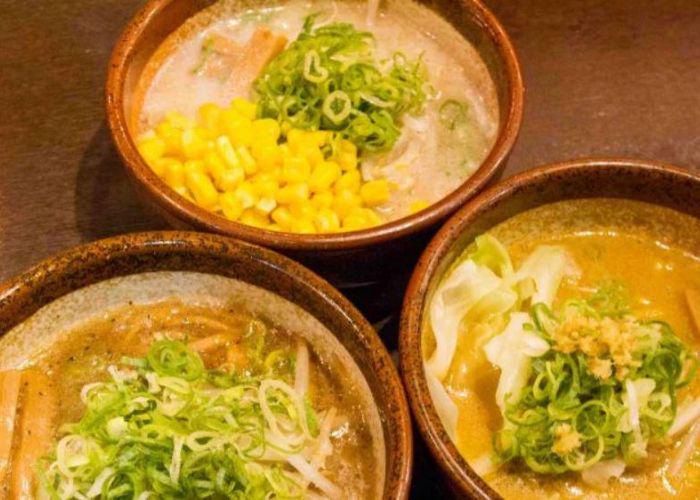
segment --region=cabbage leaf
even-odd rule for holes
[[[430,321],[436,344],[435,350],[427,363],[428,370],[440,380],[444,379],[448,371],[457,346],[458,332],[461,321],[473,306],[483,297],[498,288],[502,280],[488,267],[478,265],[469,258],[456,267],[445,282],[439,287],[434,296],[430,308]]]
[[[579,272],[573,260],[565,249],[559,246],[541,245],[536,248],[524,261],[512,279],[513,282],[521,282],[530,279],[534,281],[535,288],[530,299],[531,304],[543,303],[551,307],[562,280],[566,276],[577,276]]]
[[[426,371],[426,378],[429,391],[437,413],[449,437],[454,441],[456,441],[458,414],[458,408],[451,398],[442,384],[434,375]]]
[[[526,331],[524,327],[530,322],[530,317],[527,313],[517,312],[510,315],[510,320],[504,331],[489,341],[484,347],[484,351],[488,360],[500,369],[501,373],[496,393],[496,401],[502,412],[505,412],[507,403],[517,400],[530,375],[530,358],[541,356],[549,350],[550,346],[548,342],[534,333]]]

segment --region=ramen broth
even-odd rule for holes
[[[226,106],[236,97],[254,98],[251,78],[241,77],[245,84],[195,71],[202,63],[203,44],[214,35],[244,45],[261,26],[291,42],[297,37],[307,16],[318,12],[316,23],[320,25],[339,22],[350,23],[358,30],[367,30],[375,36],[377,60],[389,61],[398,53],[410,59],[419,59],[425,67],[427,96],[423,112],[415,115],[405,114],[399,121],[401,136],[388,152],[362,154],[359,160],[363,180],[387,179],[393,187],[389,200],[375,209],[383,221],[395,219],[416,211],[415,202],[419,200],[422,208],[446,196],[461,184],[479,167],[494,143],[499,124],[499,114],[495,86],[484,63],[474,48],[446,21],[430,10],[414,2],[393,0],[381,2],[291,0],[281,5],[269,4],[248,9],[245,2],[222,1],[196,15],[169,37],[152,58],[142,76],[134,98],[132,130],[138,135],[152,129],[173,110],[195,119],[199,107],[206,102]],[[256,67],[240,69],[242,73],[257,71]],[[455,112],[459,122],[455,127]]]
[[[511,255],[515,270],[539,245],[556,245],[564,248],[574,260],[579,273],[562,281],[553,305],[554,310],[568,300],[586,297],[602,283],[621,283],[629,293],[630,312],[642,321],[660,319],[665,320],[691,352],[697,353],[700,348],[700,325],[693,322],[685,291],[700,289],[700,220],[669,210],[631,201],[597,199],[562,202],[538,208],[513,217],[488,232],[503,243]],[[678,451],[684,435],[668,437],[650,447],[646,458],[627,468],[618,480],[614,479],[601,489],[584,483],[579,474],[568,472],[558,475],[535,473],[520,462],[510,462],[493,470],[485,464],[493,453],[493,436],[503,425],[503,419],[495,398],[501,372],[486,359],[483,340],[462,330],[446,387],[459,412],[456,439],[458,450],[493,488],[506,498],[546,498],[583,497],[621,498],[632,496],[640,498],[697,498],[700,488],[700,451],[695,451],[677,475],[668,474],[669,463]],[[678,391],[679,406],[700,396],[700,379],[695,378],[689,386]]]
[[[65,424],[79,421],[85,410],[85,386],[109,380],[115,366],[124,367],[124,358],[139,359],[145,357],[153,344],[166,339],[183,343],[202,357],[205,369],[237,374],[243,377],[261,372],[261,363],[278,378],[294,386],[295,363],[299,363],[300,344],[307,345],[301,337],[257,317],[238,307],[216,308],[185,304],[174,299],[149,305],[130,305],[84,323],[68,333],[62,334],[45,353],[29,364],[31,368],[47,375],[42,410],[51,423],[50,441],[58,440],[65,432]],[[324,459],[323,476],[340,488],[344,498],[380,498],[383,481],[378,471],[381,465],[368,449],[375,449],[376,441],[363,398],[354,390],[348,390],[347,381],[336,379],[333,368],[319,357],[312,347],[308,352],[308,401],[318,417],[321,427],[323,418],[328,417],[327,432],[334,451]],[[318,495],[323,493],[310,485],[308,489]],[[45,441],[42,445],[44,457],[49,450]]]

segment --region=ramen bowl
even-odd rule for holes
[[[494,131],[493,143],[465,181],[424,209],[362,229],[340,232],[312,234],[263,229],[231,220],[206,210],[190,199],[179,195],[146,164],[137,148],[132,113],[135,103],[141,99],[138,87],[151,58],[165,40],[187,20],[215,2],[185,0],[154,0],[147,3],[128,24],[116,46],[110,61],[106,90],[107,117],[113,138],[129,175],[138,193],[146,202],[155,206],[162,215],[176,227],[189,228],[227,235],[277,250],[303,262],[335,283],[347,285],[376,281],[382,276],[399,269],[415,258],[430,231],[488,183],[504,167],[519,130],[522,115],[523,87],[518,63],[510,41],[495,17],[479,1],[465,0],[459,2],[441,1],[426,3],[430,10],[445,20],[470,44],[481,59],[493,85],[498,125]]]
[[[468,461],[458,447],[460,432],[449,433],[428,386],[428,374],[434,367],[425,353],[426,331],[433,331],[429,309],[440,285],[459,263],[467,248],[473,248],[475,238],[481,234],[496,235],[510,249],[512,244],[525,241],[536,233],[518,224],[539,219],[537,230],[544,234],[545,243],[551,245],[569,241],[555,236],[560,231],[573,231],[572,239],[596,235],[597,230],[622,221],[635,231],[647,231],[660,236],[648,247],[672,245],[674,236],[695,224],[700,216],[700,178],[692,172],[660,163],[621,159],[585,159],[540,167],[504,181],[482,193],[457,212],[435,236],[420,259],[412,277],[404,300],[400,326],[400,366],[409,401],[420,433],[457,495],[475,498],[500,498],[490,476],[488,481],[475,471],[490,469],[472,456]],[[509,487],[517,487],[523,498],[529,498],[531,484],[538,484],[537,488],[556,488],[555,479],[544,478],[531,473],[522,482],[493,479],[506,496],[515,494]],[[496,407],[496,382],[487,382],[486,377],[480,381],[486,389],[479,395]],[[474,418],[472,426],[484,425],[478,410],[464,406],[466,418]],[[607,487],[615,496],[625,496],[621,481]],[[676,299],[681,314],[689,315],[681,292]],[[697,252],[697,239],[689,233],[686,248]],[[485,373],[500,373],[487,363],[479,368]],[[668,224],[660,213],[671,213],[676,222]],[[641,208],[647,216],[642,218],[636,211]],[[618,270],[623,274],[626,263],[621,263]],[[546,208],[565,207],[564,212]],[[489,434],[499,429],[497,422]],[[574,476],[566,476],[566,481],[574,481]],[[627,206],[638,207],[626,213]],[[628,256],[630,268],[636,265]],[[636,271],[637,279],[646,274]],[[645,276],[650,283],[652,272]]]
[[[291,332],[312,333],[304,341],[313,351],[305,356],[307,364],[329,366],[337,362],[344,392],[357,391],[359,404],[367,410],[368,448],[379,451],[372,459],[371,486],[377,498],[407,498],[411,477],[412,439],[408,408],[398,375],[389,355],[373,329],[356,309],[326,282],[296,263],[271,251],[216,235],[181,232],[158,232],[115,237],[75,248],[45,261],[4,284],[0,289],[0,333],[2,337],[4,370],[25,368],[34,354],[40,356],[68,331],[75,342],[87,344],[73,354],[56,356],[57,367],[89,352],[96,354],[105,344],[118,344],[125,330],[112,328],[132,314],[123,309],[146,307],[166,301],[167,318],[181,315],[189,306],[203,307],[222,311],[245,311],[259,318],[249,336],[255,339],[264,318]],[[126,350],[142,341],[147,330],[152,328],[155,309],[148,309],[145,316],[147,328],[127,341]],[[99,341],[85,339],[99,330],[98,323],[107,328]],[[216,329],[221,328],[221,319],[213,316],[202,321]],[[51,414],[50,405],[44,393],[44,414]],[[99,368],[91,367],[85,376],[93,377]],[[178,328],[189,328],[190,320],[185,320]],[[167,304],[172,299],[179,302],[173,309]],[[83,330],[74,330],[81,325],[89,325]]]

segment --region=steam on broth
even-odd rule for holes
[[[144,70],[134,99],[132,131],[139,137],[139,149],[148,163],[171,187],[194,202],[230,219],[271,230],[312,233],[362,229],[417,212],[449,194],[467,179],[483,161],[494,142],[499,122],[495,87],[479,54],[450,24],[430,10],[414,2],[391,0],[383,2],[291,0],[282,4],[269,3],[248,8],[246,2],[222,1],[194,16],[164,42]]]
[[[505,497],[534,498],[568,496],[619,498],[624,496],[696,498],[700,489],[700,449],[696,448],[700,425],[700,382],[696,376],[700,343],[700,323],[698,319],[700,283],[700,222],[692,217],[642,203],[619,200],[596,199],[559,202],[520,214],[480,236],[449,269],[433,295],[423,343],[426,374],[435,406],[452,439],[468,463]]]
[[[319,354],[313,342],[232,303],[225,307],[190,304],[171,299],[148,304],[131,304],[109,312],[56,336],[37,356],[0,373],[2,424],[9,426],[0,443],[2,492],[24,498],[90,498],[101,495],[129,498],[380,498],[383,486],[382,462],[378,457],[376,420],[359,385],[348,390],[347,380],[337,378],[345,369],[328,363],[334,358]]]

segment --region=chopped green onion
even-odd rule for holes
[[[339,90],[334,92],[333,92],[326,97],[323,104],[323,113],[328,119],[336,125],[341,123],[350,116],[352,108],[352,104],[349,97],[345,92]]]
[[[449,99],[442,104],[439,111],[439,117],[441,124],[451,131],[454,130],[466,122],[468,118],[467,111],[467,104],[453,99]]]
[[[309,81],[315,83],[320,83],[327,79],[329,74],[328,70],[322,67],[320,57],[316,50],[311,50],[305,55],[304,62],[304,77]],[[316,74],[313,73],[315,70]]]
[[[181,378],[188,381],[194,380],[200,377],[204,370],[204,367],[200,357],[191,351],[183,344],[179,342],[167,340],[161,340],[154,343],[151,347],[148,354],[147,359],[154,371],[160,375],[167,375]]]
[[[202,44],[201,53],[199,61],[195,67],[193,68],[191,72],[196,75],[202,71],[208,60],[214,51],[214,43],[213,39],[209,38]]]
[[[299,453],[307,448],[313,450],[331,443],[319,441],[319,426],[315,411],[307,398],[297,393],[283,378],[289,379],[288,368],[281,376],[273,373],[276,366],[290,358],[291,352],[278,349],[264,355],[257,336],[250,335],[251,346],[265,362],[261,372],[242,374],[207,371],[198,355],[181,342],[164,340],[153,343],[145,359],[125,359],[136,370],[109,368],[111,380],[88,385],[82,392],[88,409],[79,421],[62,427],[63,434],[50,455],[41,461],[37,468],[43,494],[48,498],[272,498],[300,498],[312,492],[341,491],[322,474],[323,462],[308,463]]]
[[[675,335],[668,324],[659,321],[643,322],[629,315],[625,291],[619,284],[605,284],[586,300],[569,300],[556,313],[540,302],[532,307],[530,329],[552,344],[552,348],[543,355],[532,359],[531,371],[526,385],[514,402],[506,406],[504,427],[494,436],[493,444],[499,462],[520,460],[536,473],[558,474],[570,471],[581,471],[600,461],[620,457],[628,464],[636,463],[645,455],[648,443],[662,441],[673,422],[676,414],[676,390],[693,376],[697,360]]]
[[[255,83],[259,117],[276,119],[283,125],[282,130],[292,127],[307,130],[329,130],[337,132],[341,138],[351,141],[362,151],[385,151],[392,147],[400,136],[399,121],[404,113],[421,113],[426,98],[425,87],[426,74],[421,60],[411,61],[402,54],[395,54],[388,68],[383,70],[374,53],[374,38],[371,33],[358,31],[349,23],[337,23],[314,27],[315,16],[308,16],[299,37],[268,64]]]

